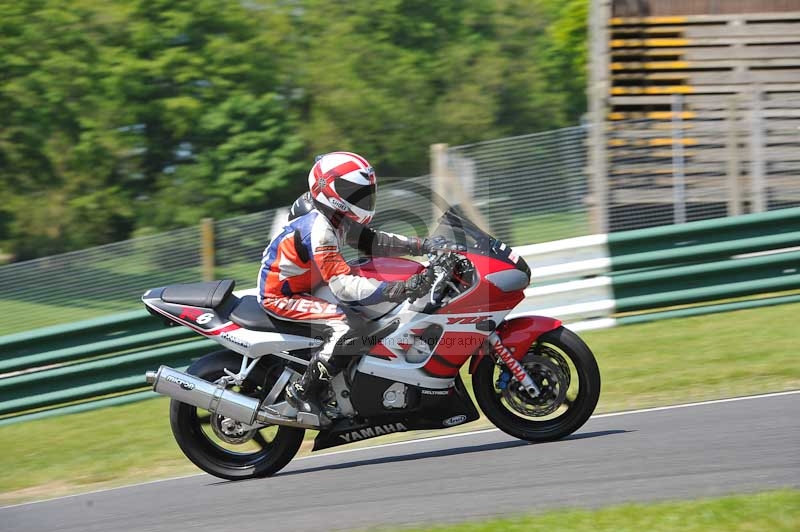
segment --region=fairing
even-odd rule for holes
[[[562,322],[557,319],[541,316],[520,316],[504,322],[499,326],[496,332],[506,347],[511,351],[514,358],[519,361],[526,355],[531,345],[543,334],[561,326]],[[473,373],[485,353],[482,349],[471,361],[469,373]]]
[[[393,382],[366,375],[360,374],[356,377],[366,382],[354,383],[352,401],[360,413],[362,408],[369,412],[367,419],[360,423],[345,419],[335,423],[328,429],[320,432],[315,440],[313,451],[324,449],[390,433],[411,430],[425,430],[446,428],[474,421],[480,417],[476,408],[459,377],[455,379],[454,386],[446,390],[431,390],[411,386],[409,392],[414,403],[407,408],[393,411],[381,408],[383,391]]]

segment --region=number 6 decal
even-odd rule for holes
[[[214,318],[214,314],[212,313],[206,313],[202,314],[196,318],[196,323],[202,325],[206,324],[213,320]]]

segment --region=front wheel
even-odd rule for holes
[[[304,429],[282,426],[250,427],[191,405],[172,399],[170,407],[170,421],[175,440],[188,459],[201,469],[222,479],[235,480],[269,476],[283,468],[296,454],[303,440]],[[211,354],[197,360],[187,369],[187,373],[212,382],[225,375],[225,369],[238,370],[242,357],[231,352],[222,351]],[[261,397],[270,390],[282,370],[282,363],[269,367],[256,366],[241,387],[233,387],[236,392],[255,397]]]
[[[502,431],[521,439],[534,442],[550,441],[560,439],[574,432],[586,422],[594,411],[600,392],[600,375],[596,361],[591,351],[577,334],[563,327],[559,327],[540,336],[520,362],[541,390],[540,396],[531,397],[504,365],[498,363],[491,357],[485,356],[473,375],[473,387],[477,402],[484,413]]]

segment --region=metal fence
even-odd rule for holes
[[[591,187],[592,173],[587,156],[590,126],[580,126],[445,149],[443,171],[413,178],[381,180],[375,226],[393,232],[422,235],[435,224],[437,194],[448,204],[467,203],[495,235],[514,245],[525,245],[600,232],[592,222],[600,205],[608,216],[607,226],[614,230],[654,226],[800,205],[800,113],[777,109],[774,97],[767,97],[756,106],[740,101],[732,112],[727,101],[709,102],[705,120],[699,120],[682,111],[668,120],[613,121],[601,126],[608,129],[606,200]],[[200,228],[188,228],[162,234],[0,267],[0,301],[8,318],[0,323],[0,335],[140,308],[139,298],[146,289],[172,283],[202,280],[202,236]],[[261,253],[286,212],[283,208],[214,222],[214,276],[235,279],[239,288],[254,287]],[[451,187],[441,187],[443,178]]]
[[[141,308],[140,297],[148,289],[168,284],[201,280],[202,246],[200,227],[192,227],[93,248],[4,266],[0,268],[0,301],[8,318],[0,322],[0,335],[50,325],[97,317],[106,314]],[[269,240],[274,211],[260,213],[219,221],[215,225],[217,275],[235,279],[245,287],[254,286],[262,249]]]
[[[646,227],[800,206],[800,113],[787,112],[787,108],[800,106],[800,97],[774,94],[743,99],[736,97],[721,97],[685,106],[680,95],[674,97],[671,111],[652,114],[664,118],[610,122],[607,126],[607,173],[606,190],[607,227],[612,231]]]
[[[586,171],[587,157],[586,143],[587,127],[578,126],[552,131],[450,148],[448,152],[448,170],[457,180],[466,197],[471,199],[495,235],[515,246],[590,234],[590,229],[586,201],[589,193]]]

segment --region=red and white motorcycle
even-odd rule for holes
[[[183,372],[164,366],[145,375],[155,391],[171,397],[170,420],[174,437],[185,455],[198,467],[219,478],[238,479],[268,476],[283,468],[299,450],[306,429],[318,430],[314,451],[406,430],[449,428],[476,420],[480,417],[459,373],[468,360],[474,397],[484,414],[501,430],[520,439],[539,442],[560,439],[579,429],[593,413],[600,394],[600,376],[595,358],[585,342],[555,319],[533,315],[504,319],[519,304],[530,281],[530,268],[510,247],[487,234],[452,209],[445,214],[436,233],[460,244],[429,256],[436,280],[428,296],[417,300],[352,309],[364,324],[346,342],[353,359],[347,368],[330,381],[321,397],[325,412],[318,415],[297,412],[284,401],[285,385],[300,376],[327,332],[326,327],[302,325],[269,318],[252,295],[234,296],[232,281],[175,285],[149,290],[142,298],[148,310],[172,324],[186,326],[226,348],[198,359]],[[360,275],[386,280],[404,279],[425,269],[420,263],[402,258],[376,258],[353,261],[352,266]],[[314,295],[327,299],[333,298],[326,288]]]

